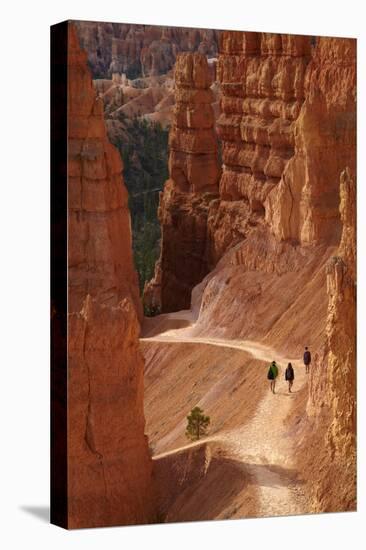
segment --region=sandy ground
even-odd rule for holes
[[[238,517],[291,515],[307,512],[305,498],[295,465],[294,445],[285,421],[296,407],[297,396],[306,383],[306,375],[301,361],[256,342],[191,336],[194,320],[188,311],[166,316],[162,315],[148,321],[141,343],[146,357],[147,385],[145,391],[149,405],[145,411],[150,440],[155,428],[155,462],[158,477],[169,480],[163,499],[165,503],[164,511],[168,521]],[[209,395],[214,394],[215,410],[223,403],[222,410],[226,412],[231,402],[233,408],[244,401],[240,414],[234,414],[232,410],[219,427],[202,440],[187,445],[182,436],[186,422],[184,414],[178,415],[162,436],[156,432],[157,418],[149,425],[149,416],[157,400],[163,411],[168,391],[163,382],[164,375],[171,376],[170,385],[176,376],[176,388],[171,386],[171,396],[175,406],[181,395],[178,378],[184,375],[185,364],[184,357],[188,350],[192,362],[192,353],[198,353],[199,361],[210,373],[219,356],[221,363],[226,364],[222,353],[228,353],[233,356],[218,376],[220,383],[208,383],[191,403],[187,403],[183,410],[189,410],[188,405],[200,403],[206,412],[211,414]],[[281,367],[275,395],[270,392],[266,376],[269,362],[275,359]],[[295,368],[295,382],[292,394],[288,393],[287,386],[283,378],[284,368],[290,360]],[[243,390],[243,395],[238,399],[228,401],[228,391],[233,375],[240,368],[242,378],[235,377],[237,387]],[[160,364],[165,370],[159,373],[161,392],[160,397],[157,384],[150,384],[152,373]],[[232,486],[230,494],[218,481],[223,475]],[[198,372],[193,384],[200,385],[200,378],[206,371]],[[187,469],[194,466],[201,474],[187,474]],[[217,502],[212,504],[216,491],[222,506]],[[154,387],[154,399],[149,403],[149,394],[153,392]],[[210,504],[205,506],[204,497],[209,498]],[[211,466],[212,482],[207,476]],[[249,376],[253,386],[247,386]],[[169,488],[175,497],[168,496]],[[172,472],[179,478],[174,480]]]

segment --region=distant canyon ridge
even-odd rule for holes
[[[175,27],[166,27],[150,25],[140,25],[117,23],[81,22],[75,22],[80,39],[81,46],[88,52],[88,62],[91,69],[93,78],[109,78],[115,73],[125,73],[128,78],[155,76],[166,74],[174,65],[178,52],[198,52],[211,57],[216,57],[218,50],[219,31],[206,29],[199,29]]]

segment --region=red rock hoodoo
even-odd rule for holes
[[[69,24],[68,63],[68,251],[68,280],[69,284],[68,307],[68,351],[69,361],[68,406],[68,526],[74,528],[152,522],[153,506],[151,475],[152,469],[147,440],[144,434],[143,391],[143,360],[138,344],[140,307],[137,278],[132,262],[130,219],[127,203],[127,192],[123,184],[120,154],[107,140],[103,115],[103,102],[96,98],[86,60],[86,53],[80,49],[75,29]]]
[[[318,456],[319,472],[315,472],[312,490],[313,506],[315,511],[354,510],[356,497],[356,268],[356,187],[350,171],[347,167],[340,175],[340,212],[342,224],[342,235],[337,254],[330,259],[327,265],[327,279],[328,311],[324,343],[321,356],[311,373],[307,412],[311,422],[309,431],[315,431],[319,424],[324,423],[326,428],[324,437],[326,444]],[[331,482],[337,478],[336,488]]]
[[[178,54],[175,70],[175,110],[169,138],[170,155],[169,160],[170,179],[166,182],[160,198],[159,215],[162,230],[161,255],[156,269],[155,278],[145,288],[145,303],[149,305],[160,305],[163,311],[172,311],[189,307],[192,288],[202,280],[209,270],[209,258],[206,253],[207,241],[207,220],[211,201],[218,196],[218,183],[220,175],[217,151],[217,140],[214,128],[213,94],[210,88],[213,77],[204,54]]]

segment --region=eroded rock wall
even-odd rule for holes
[[[159,304],[164,312],[188,308],[190,304],[192,288],[202,280],[209,270],[209,259],[206,252],[207,246],[207,220],[211,202],[218,194],[218,184],[220,173],[217,150],[217,140],[214,128],[214,116],[212,104],[214,98],[210,86],[212,82],[212,72],[209,68],[206,57],[202,54],[178,54],[175,70],[175,107],[173,121],[169,137],[169,170],[170,178],[166,183],[160,197],[159,216],[162,233],[160,260],[157,265],[155,278],[145,288],[145,301],[147,305],[154,303]]]
[[[103,102],[96,98],[86,61],[86,53],[80,49],[74,27],[70,23],[68,49],[68,322],[68,524],[72,528],[152,522],[153,516],[152,469],[147,440],[144,434],[143,391],[143,359],[139,349],[139,318],[141,311],[138,294],[138,285],[132,259],[130,220],[127,202],[127,194],[122,177],[122,166],[119,153],[107,140],[103,115]]]
[[[340,213],[342,225],[341,241],[336,255],[331,258],[327,265],[327,281],[328,311],[324,344],[320,355],[311,372],[307,410],[313,427],[325,422],[326,430],[322,451],[319,455],[319,461],[324,467],[315,475],[312,490],[313,505],[315,510],[322,511],[354,510],[356,506],[356,189],[354,176],[348,166],[340,175]],[[337,479],[336,488],[333,482]]]
[[[211,238],[217,258],[221,257],[228,248],[245,238],[251,226],[263,223],[266,212],[266,200],[270,194],[277,196],[277,190],[287,164],[294,154],[295,127],[304,99],[305,72],[310,59],[311,50],[310,37],[273,34],[229,31],[221,33],[218,75],[222,90],[221,107],[222,113],[217,124],[222,146],[223,173],[220,183],[220,203],[217,214],[219,221],[213,218],[210,224]]]
[[[198,331],[213,330],[226,334],[231,331],[233,336],[257,338],[301,352],[307,334],[312,326],[311,346],[320,346],[323,340],[327,313],[326,263],[339,242],[341,227],[338,184],[341,171],[348,165],[354,170],[355,156],[355,40],[337,39],[229,31],[221,33],[218,77],[221,84],[221,114],[217,124],[222,146],[223,173],[220,182],[220,200],[212,202],[208,222],[208,245],[212,262],[216,267],[194,292],[193,301],[196,307],[201,306]],[[245,307],[238,307],[238,296]]]
[[[356,42],[352,39],[318,37],[312,51],[312,56],[305,73],[304,86],[305,100],[296,123],[294,140],[295,154],[286,167],[277,190],[271,192],[268,197],[266,208],[266,219],[278,239],[292,239],[304,245],[310,245],[322,242],[330,242],[337,245],[340,239],[341,227],[338,207],[339,203],[339,179],[341,171],[347,166],[354,171],[355,167],[356,133]]]

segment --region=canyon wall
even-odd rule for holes
[[[307,405],[307,413],[310,420],[305,441],[311,440],[313,433],[322,426],[324,430],[323,440],[318,448],[318,468],[314,473],[314,465],[305,463],[305,469],[313,480],[311,491],[313,507],[316,511],[356,510],[356,189],[354,177],[348,167],[340,175],[340,212],[342,224],[342,232],[341,241],[336,255],[331,257],[327,265],[327,280],[328,310],[324,343],[310,375],[309,394]],[[337,484],[333,485],[336,478]]]
[[[87,64],[86,53],[80,49],[74,27],[70,23],[68,50],[68,314],[68,526],[74,528],[151,522],[153,518],[152,465],[144,429],[145,423],[143,411],[143,359],[139,349],[139,319],[141,315],[137,279],[132,260],[130,220],[127,202],[127,194],[122,177],[122,166],[119,152],[108,142],[103,115],[103,102],[96,98]]]
[[[341,228],[339,213],[339,179],[341,171],[347,166],[354,172],[356,159],[356,111],[355,107],[356,95],[356,49],[355,40],[334,38],[318,37],[305,74],[305,100],[296,124],[295,141],[295,156],[288,164],[276,194],[269,194],[266,217],[278,239],[294,239],[305,245],[321,242],[339,243]]]
[[[94,78],[107,78],[114,73],[126,73],[129,78],[156,76],[168,72],[174,65],[178,53],[195,51],[214,58],[217,54],[217,47],[219,31],[204,29],[173,27],[166,27],[150,25],[138,25],[119,23],[111,23],[76,21],[75,24],[77,28],[82,46],[88,53],[88,59]]]
[[[155,278],[146,289],[146,302],[162,306],[163,312],[187,307],[187,297],[204,272],[210,272],[192,293],[192,305],[199,315],[196,331],[264,339],[267,343],[275,342],[297,352],[306,342],[319,347],[323,341],[327,311],[326,278],[326,263],[340,240],[341,223],[338,209],[340,172],[347,166],[355,170],[355,46],[352,40],[244,32],[224,31],[220,34],[217,76],[221,88],[220,113],[216,127],[221,148],[222,168],[218,196],[207,196],[204,215],[195,223],[199,235],[189,247],[184,244],[184,231],[192,219],[189,206],[202,200],[201,186],[205,184],[203,173],[198,171],[194,185],[187,180],[187,138],[200,135],[200,146],[204,146],[203,132],[186,131],[178,106],[170,142],[170,179],[167,183],[160,204],[160,219],[165,236]],[[176,66],[176,102],[182,102],[181,65]],[[206,164],[208,174],[215,162],[216,148]],[[190,250],[194,250],[195,262],[191,261]],[[165,299],[162,294],[161,285],[166,287]]]
[[[221,202],[218,209],[217,219],[213,220],[210,227],[215,258],[219,259],[229,247],[244,239],[253,226],[262,224],[266,216],[268,225],[272,225],[267,213],[267,202],[270,196],[276,196],[288,162],[294,155],[296,122],[304,100],[304,89],[305,73],[311,50],[310,37],[244,32],[223,32],[221,36],[218,75],[222,90],[221,109],[222,113],[217,123],[218,133],[222,143],[223,174],[220,183]]]
[[[221,114],[217,123],[217,131],[222,144],[223,173],[220,182],[220,200],[211,204],[208,222],[208,254],[215,268],[192,293],[192,305],[200,311],[196,331],[201,333],[214,330],[217,334],[255,338],[300,354],[306,343],[315,348],[321,346],[324,338],[327,313],[326,264],[339,242],[342,227],[339,211],[339,179],[341,171],[348,166],[354,174],[355,158],[355,40],[234,32],[221,32],[218,76],[221,86]]]
[[[207,242],[207,220],[212,200],[218,196],[218,183],[220,175],[212,104],[214,97],[210,87],[212,83],[212,74],[204,54],[178,54],[175,70],[175,106],[172,126],[169,137],[169,178],[160,197],[159,216],[162,234],[161,241],[161,255],[156,267],[155,277],[145,288],[144,301],[147,306],[160,307],[165,312],[188,308],[190,304],[192,288],[202,280],[209,270],[209,259],[206,254]]]

